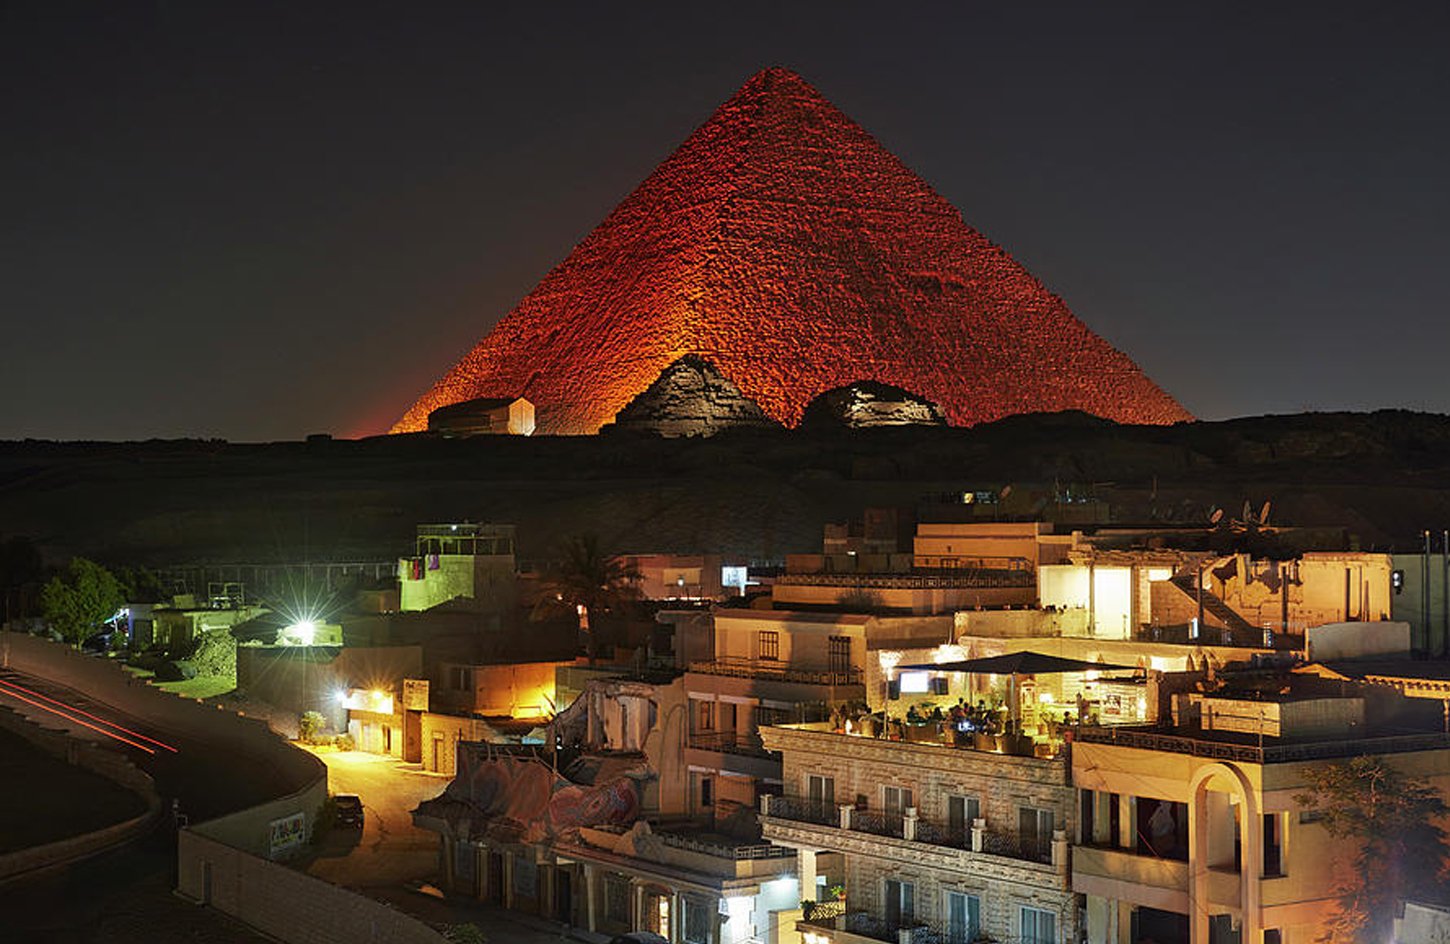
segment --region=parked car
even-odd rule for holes
[[[343,825],[362,829],[364,825],[364,810],[362,802],[359,796],[355,794],[336,794],[333,798],[335,810],[335,822],[339,825]]]

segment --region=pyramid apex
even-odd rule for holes
[[[742,88],[742,92],[756,90],[764,92],[794,90],[804,90],[816,95],[821,94],[798,73],[791,69],[780,65],[773,65],[761,69],[752,75]]]

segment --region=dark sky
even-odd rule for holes
[[[1066,300],[1074,312],[1201,417],[1396,406],[1450,413],[1450,319],[1444,287],[1450,252],[1450,4],[1264,4],[932,3],[214,3],[9,3],[0,3],[0,284],[0,438],[126,438],[206,436],[256,440],[381,432],[755,69],[776,63],[795,68]]]

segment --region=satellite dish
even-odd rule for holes
[[[1211,513],[1208,520],[1211,525],[1217,525],[1222,520],[1224,512],[1221,508],[1214,508]]]
[[[1268,524],[1271,507],[1271,502],[1267,499],[1264,503],[1260,512],[1259,519],[1260,523],[1266,525]]]
[[[1004,498],[1011,494],[1013,485],[1010,484],[1003,486],[999,494],[999,497]]]
[[[1252,508],[1248,499],[1245,499],[1241,516],[1242,520],[1247,521],[1251,520],[1252,512]]]

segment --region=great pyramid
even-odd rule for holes
[[[704,123],[397,422],[393,432],[425,430],[429,411],[451,403],[483,396],[525,396],[535,404],[540,434],[593,434],[683,355],[700,355],[776,420],[795,426],[809,400],[824,391],[865,379],[894,385],[939,404],[952,424],[967,425],[1025,412],[1076,410],[1127,423],[1170,423],[1192,417],[1122,353],[1095,335],[1008,254],[966,224],[957,210],[798,75],[779,67],[758,72]]]

